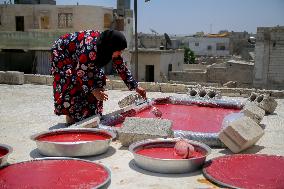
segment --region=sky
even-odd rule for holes
[[[180,34],[193,34],[202,31],[206,33],[217,33],[221,30],[236,31],[234,32],[246,31],[250,33],[256,33],[257,27],[270,27],[278,25],[284,26],[284,0],[150,0],[148,3],[143,0],[138,0],[138,32],[151,33],[151,29],[152,29],[159,33]],[[93,5],[111,7],[116,8],[116,0],[56,0],[57,5],[76,5],[77,1],[81,5]],[[131,5],[133,8],[134,0],[131,0]]]

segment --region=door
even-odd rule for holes
[[[146,65],[146,82],[154,82],[154,65]]]
[[[24,16],[17,16],[15,17],[16,21],[16,31],[24,31]]]

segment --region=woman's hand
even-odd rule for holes
[[[104,101],[108,100],[108,95],[105,93],[103,88],[97,88],[93,90],[92,93],[96,99],[100,101]]]
[[[140,95],[145,99],[147,98],[146,95],[146,90],[143,88],[138,86],[136,89],[136,92]]]

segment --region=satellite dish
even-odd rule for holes
[[[150,28],[150,31],[156,35],[159,33],[157,32],[153,29]]]
[[[164,33],[164,35],[166,42],[166,49],[168,49],[168,45],[171,46],[172,44],[171,40],[170,39],[170,38],[167,33]]]

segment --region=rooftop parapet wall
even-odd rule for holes
[[[48,50],[51,48],[52,44],[57,38],[66,33],[65,31],[44,32],[33,31],[25,32],[13,32],[1,31],[0,34],[0,41],[1,41],[0,45],[0,49],[12,49],[33,50]]]
[[[256,92],[262,94],[267,94],[270,96],[277,98],[284,98],[284,90],[260,90],[252,88],[253,89],[247,88],[228,88],[208,87],[204,87],[204,89],[208,89],[220,91],[222,95],[226,96],[239,97],[249,97],[252,92]],[[179,93],[183,94],[187,93],[187,89],[190,88],[198,86],[196,85],[173,84],[167,83],[145,82],[144,82],[139,82],[140,85],[148,91],[154,92],[175,93]],[[27,84],[34,84],[47,85],[52,86],[53,78],[52,76],[38,75],[29,74],[25,74],[24,77],[24,83]],[[115,89],[116,90],[127,90],[122,80],[108,80],[107,83],[107,89],[111,90]],[[1,82],[4,83],[6,82]]]

